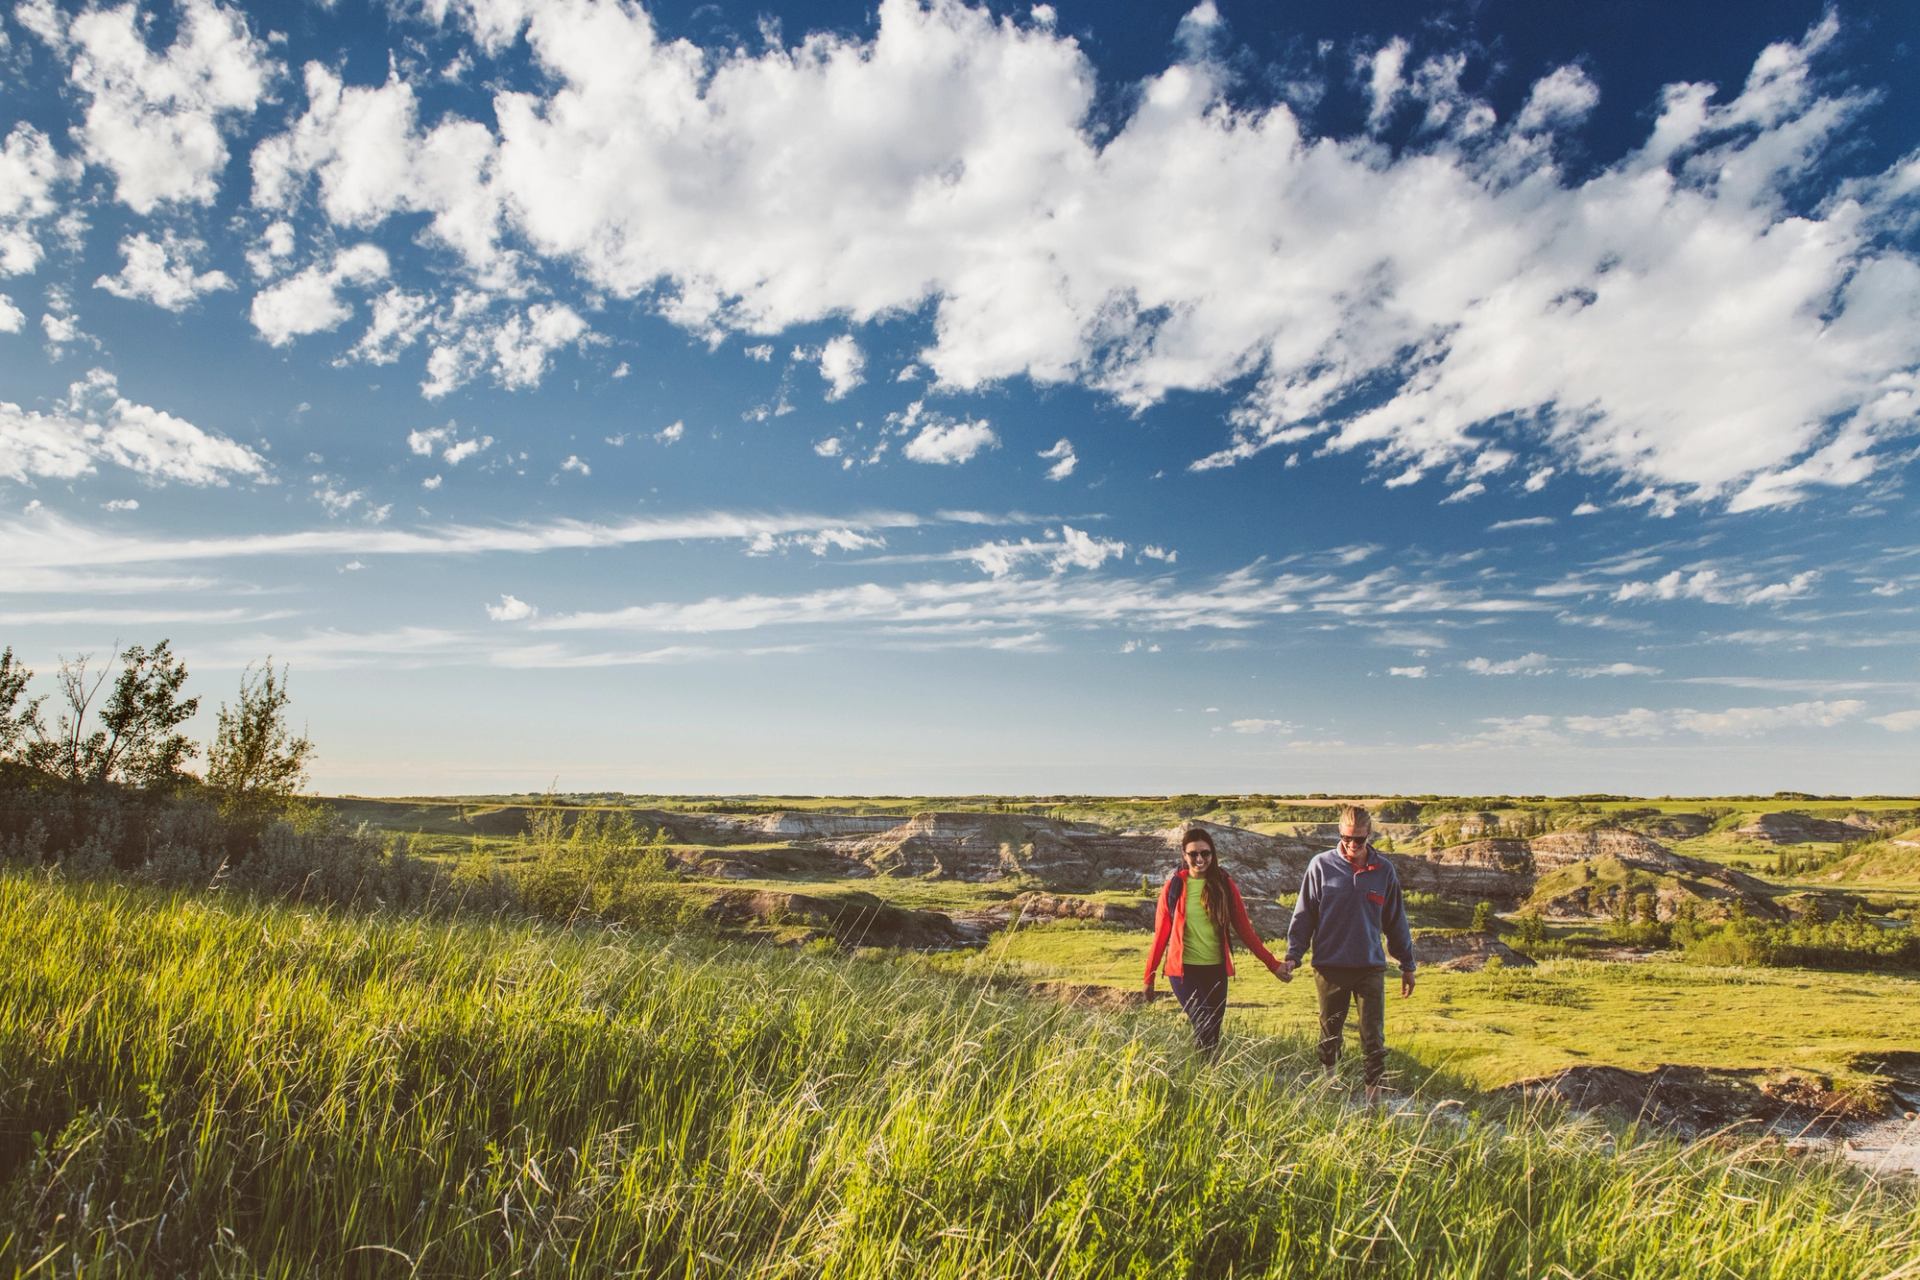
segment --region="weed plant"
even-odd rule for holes
[[[1769,1145],[1676,1142],[1541,1113],[1451,1104],[1401,1115],[1369,1113],[1318,1087],[1303,1040],[1237,1038],[1217,1064],[1196,1062],[1172,1020],[1096,1013],[937,973],[915,957],[847,958],[626,930],[326,911],[16,870],[0,873],[0,1273],[62,1275],[1143,1276],[1730,1276],[1812,1278],[1910,1274],[1920,1263],[1920,1209],[1910,1188],[1875,1186],[1835,1164],[1791,1158]]]

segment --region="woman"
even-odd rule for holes
[[[1147,964],[1143,990],[1151,999],[1163,955],[1170,987],[1191,1022],[1198,1048],[1210,1058],[1216,1051],[1227,1000],[1228,981],[1234,972],[1231,956],[1231,936],[1235,932],[1276,977],[1286,980],[1279,960],[1262,945],[1231,877],[1219,866],[1212,836],[1200,827],[1191,827],[1180,838],[1185,866],[1169,877],[1158,903],[1154,938]]]

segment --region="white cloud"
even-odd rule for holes
[[[257,243],[248,249],[245,256],[250,271],[256,280],[265,280],[276,273],[284,261],[292,256],[296,241],[294,228],[286,220],[275,220],[265,229]]]
[[[1583,501],[1570,513],[1575,516],[1588,516],[1598,514],[1602,511],[1600,507],[1589,501]]]
[[[153,407],[133,402],[120,395],[115,375],[97,368],[71,387],[68,398],[49,414],[0,401],[0,476],[25,484],[34,478],[73,479],[93,472],[101,461],[122,467],[155,482],[174,481],[198,486],[227,484],[230,475],[264,480],[267,476],[265,460],[248,448]],[[12,541],[10,552],[25,558],[25,540]]]
[[[1902,732],[1920,729],[1920,708],[1892,713],[1871,718],[1867,721],[1890,731]]]
[[[469,292],[433,319],[436,339],[427,361],[427,379],[421,385],[422,396],[430,400],[448,395],[484,370],[490,372],[496,384],[510,391],[538,387],[548,369],[554,353],[564,347],[595,340],[585,321],[570,307],[562,303],[536,303],[496,321],[484,317],[486,298]]]
[[[1417,679],[1427,678],[1429,669],[1423,665],[1389,667],[1389,676]]]
[[[450,466],[456,466],[466,459],[486,450],[495,442],[491,435],[471,435],[462,437],[458,423],[451,420],[440,426],[415,429],[409,432],[406,441],[410,453],[422,457],[432,457],[437,451],[442,461]]]
[[[576,455],[570,455],[562,463],[560,468],[561,472],[576,472],[583,476],[591,476],[591,466]]]
[[[1108,560],[1125,556],[1128,544],[1117,540],[1101,539],[1064,524],[1059,530],[1049,530],[1045,539],[991,542],[954,553],[951,558],[970,560],[995,578],[1006,576],[1026,561],[1037,560],[1044,563],[1053,574],[1060,574],[1071,568],[1097,569]]]
[[[664,445],[671,445],[681,440],[684,436],[684,422],[677,420],[654,434],[654,439]]]
[[[1546,655],[1535,652],[1527,652],[1515,658],[1501,661],[1493,661],[1483,657],[1475,657],[1463,663],[1464,668],[1476,674],[1488,676],[1523,675],[1541,674],[1551,669],[1551,660]]]
[[[998,447],[998,438],[986,420],[947,420],[935,417],[903,448],[904,455],[910,460],[923,463],[945,465],[960,464],[969,461],[983,449]]]
[[[1516,529],[1548,527],[1556,523],[1555,518],[1546,516],[1517,518],[1498,521],[1488,526],[1488,532]]]
[[[1527,493],[1534,493],[1543,489],[1556,473],[1556,467],[1546,466],[1538,469],[1531,473],[1523,484],[1523,491]]]
[[[1582,69],[1571,64],[1557,69],[1534,84],[1527,101],[1515,123],[1516,130],[1523,133],[1575,124],[1585,117],[1599,101],[1598,89]]]
[[[1278,719],[1247,718],[1231,721],[1229,727],[1240,734],[1291,733],[1297,731],[1298,726],[1290,722]]]
[[[135,499],[114,499],[101,504],[102,509],[111,512],[118,512],[131,511],[139,509],[140,503]]]
[[[252,326],[273,346],[284,346],[301,336],[334,329],[353,315],[352,307],[338,295],[341,288],[348,285],[366,286],[385,278],[391,269],[386,253],[375,245],[361,244],[338,252],[327,266],[313,265],[257,293],[249,307]]]
[[[25,313],[16,306],[8,295],[0,294],[0,333],[18,333],[22,331],[25,321]]]
[[[1809,595],[1820,576],[1819,570],[1801,571],[1782,582],[1764,583],[1747,573],[1730,573],[1714,567],[1701,567],[1692,571],[1674,570],[1656,580],[1625,582],[1613,594],[1612,600],[1622,603],[1646,600],[1669,601],[1680,599],[1705,601],[1709,603],[1747,605],[1784,602]]]
[[[232,280],[222,271],[195,272],[194,261],[206,250],[199,239],[179,237],[167,230],[158,242],[143,232],[124,238],[119,246],[125,262],[119,274],[96,278],[95,286],[123,299],[147,301],[168,311],[179,312],[205,293],[234,288]]]
[[[1472,481],[1450,494],[1442,500],[1441,505],[1448,505],[1466,502],[1485,493],[1487,487],[1482,481]]]
[[[1396,37],[1360,64],[1367,77],[1366,89],[1370,100],[1368,123],[1371,128],[1377,128],[1384,124],[1403,88],[1403,70],[1410,48],[1408,41]]]
[[[487,616],[493,620],[508,622],[525,620],[534,617],[538,612],[536,607],[509,594],[502,593],[499,604],[488,604],[484,606]]]
[[[431,491],[437,490],[442,486],[444,478],[439,473],[421,480],[421,486],[424,490]]]
[[[1063,480],[1071,475],[1076,468],[1078,460],[1070,441],[1063,437],[1047,450],[1039,452],[1037,456],[1044,460],[1053,461],[1055,465],[1049,468],[1046,479],[1054,481]]]
[[[1178,556],[1177,550],[1163,548],[1152,543],[1141,547],[1139,551],[1139,557],[1143,560],[1152,560],[1171,565],[1177,562]]]
[[[1581,678],[1643,676],[1650,676],[1662,674],[1660,668],[1620,661],[1607,664],[1574,668],[1569,674]]]
[[[828,341],[821,350],[818,366],[820,374],[828,384],[826,399],[830,401],[840,400],[864,381],[865,357],[856,341],[849,335],[840,335]]]
[[[842,440],[838,437],[829,437],[816,443],[813,447],[815,454],[823,458],[836,458],[842,456],[844,447]]]
[[[245,15],[211,0],[179,0],[173,45],[157,56],[148,46],[139,7],[131,2],[116,8],[87,8],[73,18],[65,33],[70,81],[88,98],[83,122],[74,132],[86,159],[113,172],[118,200],[143,215],[165,202],[211,203],[228,154],[221,130],[229,118],[252,114],[280,69],[250,32]]]
[[[745,347],[744,352],[749,358],[762,363],[770,362],[774,352],[773,345],[764,343]]]
[[[393,287],[373,300],[368,327],[346,357],[377,365],[392,364],[426,332],[430,324],[432,300],[428,296]]]
[[[59,156],[48,137],[30,124],[16,124],[0,146],[0,276],[27,274],[36,269],[45,253],[38,237],[39,224],[50,219],[61,210],[55,189],[80,175],[79,163]]]
[[[1867,706],[1860,700],[1832,701],[1811,701],[1774,707],[1742,707],[1713,712],[1684,709],[1661,711],[1639,708],[1608,716],[1565,716],[1562,723],[1572,731],[1614,738],[1659,737],[1678,730],[1708,736],[1746,736],[1790,728],[1829,728],[1858,716]]]
[[[1540,79],[1509,123],[1474,98],[1460,53],[1390,41],[1363,70],[1375,125],[1402,104],[1424,108],[1422,132],[1391,155],[1370,136],[1322,137],[1289,106],[1245,106],[1218,26],[1189,25],[1175,64],[1144,81],[1129,114],[1098,130],[1090,123],[1102,90],[1078,42],[1049,24],[955,4],[884,3],[871,40],[824,33],[750,52],[662,38],[641,6],[442,4],[431,8],[499,49],[524,35],[541,84],[494,95],[495,125],[446,114],[426,128],[405,80],[349,89],[322,66],[306,68],[306,114],[255,151],[256,201],[290,208],[315,177],[323,210],[341,228],[413,212],[481,278],[512,278],[521,252],[571,267],[595,294],[650,300],[668,319],[709,340],[843,318],[856,325],[932,307],[934,338],[916,360],[948,391],[1024,376],[1040,384],[1077,381],[1136,409],[1178,392],[1251,382],[1225,447],[1196,465],[1224,465],[1306,439],[1375,456],[1378,475],[1407,478],[1480,455],[1493,436],[1540,468],[1621,475],[1645,487],[1656,512],[1685,499],[1754,506],[1793,502],[1814,486],[1860,483],[1912,423],[1910,371],[1920,358],[1920,268],[1891,233],[1904,187],[1896,172],[1853,181],[1806,201],[1869,96],[1830,93],[1823,67],[1835,23],[1765,51],[1738,93],[1692,83],[1667,89],[1645,139],[1611,164],[1571,176],[1557,158],[1598,96],[1585,72],[1565,66]]]

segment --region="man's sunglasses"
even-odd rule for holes
[[[1339,836],[1340,844],[1358,847],[1365,846],[1371,839],[1370,835],[1343,835]]]

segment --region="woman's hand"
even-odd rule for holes
[[[1281,960],[1273,970],[1274,975],[1283,982],[1291,982],[1294,963],[1290,960]]]
[[[1155,983],[1153,977],[1149,977],[1145,979],[1143,987],[1143,997],[1148,1000],[1154,999],[1157,993],[1155,987]]]

